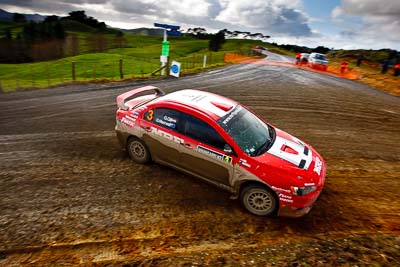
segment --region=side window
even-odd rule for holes
[[[191,138],[216,148],[223,150],[224,146],[226,143],[222,137],[216,132],[217,131],[205,122],[197,118],[190,115],[185,114],[185,121],[183,129],[183,134]]]
[[[144,115],[144,119],[158,125],[171,130],[177,131],[178,123],[179,123],[180,113],[177,111],[171,109],[163,108],[157,108],[155,109],[149,109]]]

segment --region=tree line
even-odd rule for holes
[[[103,35],[108,31],[106,24],[86,15],[84,11],[71,11],[67,17],[47,16],[42,22],[27,21],[24,15],[14,13],[13,20],[17,25],[22,26],[22,30],[13,35],[11,28],[6,28],[0,41],[0,62],[5,63],[17,63],[59,59],[65,56],[71,56],[79,54],[80,46],[80,39],[74,34],[67,35],[66,30],[64,25],[68,25],[68,21],[75,21],[90,27],[94,29],[95,33],[86,38],[85,42],[91,52],[102,52],[109,48],[110,44],[116,47],[122,47],[128,44],[121,31],[113,31],[115,38],[110,40]]]

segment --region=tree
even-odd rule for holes
[[[63,26],[60,22],[61,21],[57,21],[54,25],[54,37],[58,39],[65,39],[66,35],[65,30]]]
[[[190,28],[187,30],[187,34],[193,37],[200,39],[208,39],[210,36],[210,34],[207,34],[207,32],[205,28],[198,27],[196,28]]]
[[[46,23],[58,22],[59,21],[59,17],[55,15],[50,15],[52,16],[47,16],[44,21]]]
[[[85,11],[73,11],[68,14],[70,15],[66,17],[63,19],[67,19],[76,21],[94,28],[102,30],[106,29],[106,25],[104,22],[100,22],[96,19],[92,17],[88,17],[85,13]]]
[[[10,30],[11,29],[6,29],[4,32],[4,39],[7,40],[12,40],[12,34]]]
[[[215,52],[220,50],[223,44],[224,42],[225,44],[225,34],[223,30],[221,30],[216,34],[211,36],[211,38],[209,42],[209,50],[214,51],[216,51]]]
[[[14,13],[13,17],[13,21],[19,23],[25,23],[27,21],[25,16],[23,14],[15,13]]]
[[[326,47],[322,46],[319,46],[317,47],[312,51],[318,53],[325,54],[330,51],[330,49]]]
[[[79,52],[79,39],[77,35],[75,34],[69,34],[66,39],[66,51],[68,55],[73,56],[77,55]]]
[[[36,39],[38,38],[38,30],[37,23],[33,21],[31,21],[31,22],[24,26],[22,32],[22,36],[24,40],[32,42]]]
[[[124,33],[121,31],[119,31],[115,34],[114,43],[118,48],[122,48],[122,47],[126,46],[127,42],[127,40],[128,39],[124,38]]]

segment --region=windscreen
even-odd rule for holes
[[[272,146],[274,134],[273,128],[268,126],[257,117],[246,109],[239,105],[233,109],[233,110],[217,121],[220,126],[224,129],[244,152],[250,156],[257,156],[264,153]]]

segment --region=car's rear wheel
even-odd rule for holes
[[[133,161],[143,164],[148,163],[151,159],[151,158],[149,150],[146,145],[143,141],[137,138],[133,137],[132,137],[128,140],[127,149]]]
[[[241,202],[245,209],[252,213],[256,215],[263,216],[267,216],[275,213],[278,206],[278,202],[274,194],[270,189],[263,185],[253,184],[254,185],[249,185],[243,188],[241,192],[240,197]]]

